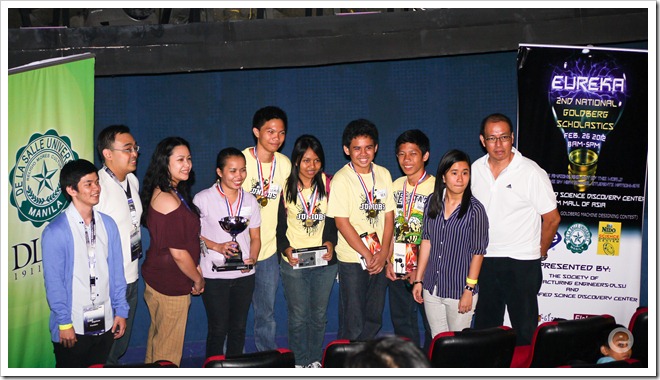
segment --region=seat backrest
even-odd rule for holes
[[[338,339],[329,343],[325,349],[322,360],[322,367],[327,368],[346,368],[347,359],[351,357],[363,349],[366,344],[364,341],[353,341],[342,339]]]
[[[600,356],[599,346],[602,333],[605,329],[612,330],[616,324],[614,318],[609,315],[599,315],[582,319],[545,322],[536,329],[532,343],[532,355],[530,367],[541,368],[557,367],[568,364],[574,361],[581,361],[594,364]]]
[[[207,358],[203,365],[204,368],[295,368],[295,358],[293,352],[288,349],[282,348],[278,349],[245,354],[228,357],[224,355],[217,355]]]
[[[477,330],[469,329],[461,331],[440,333],[433,339],[429,351],[429,357],[432,367],[441,368],[509,368],[515,348],[516,336],[515,331],[506,326]]]
[[[639,307],[631,318],[628,329],[632,333],[634,340],[632,350],[632,358],[639,360],[644,365],[648,365],[648,307]]]

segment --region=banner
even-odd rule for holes
[[[540,323],[556,318],[575,319],[597,314],[609,314],[626,327],[639,302],[642,241],[642,228],[646,185],[648,138],[648,56],[646,51],[625,49],[608,49],[588,47],[521,45],[518,54],[518,147],[523,154],[536,162],[547,171],[557,196],[558,208],[562,219],[547,260],[543,264],[543,284],[539,293]]]
[[[40,241],[43,228],[68,205],[59,184],[59,170],[68,161],[84,157],[93,162],[94,146],[94,59],[92,53],[38,62],[8,71],[8,148],[7,157],[9,169],[10,198],[8,214],[8,247],[7,254],[8,298],[7,302],[8,340],[8,368],[55,367],[55,362],[48,324],[49,312],[44,285]]]

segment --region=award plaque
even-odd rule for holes
[[[240,246],[236,240],[236,236],[242,232],[248,227],[249,219],[241,216],[228,216],[223,218],[219,221],[220,227],[226,232],[232,236],[232,241],[238,249],[238,252],[234,252],[230,257],[226,259],[225,264],[220,266],[213,264],[212,269],[214,271],[223,271],[253,269],[253,264],[246,264],[243,262],[242,253]]]

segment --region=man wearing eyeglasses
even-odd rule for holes
[[[488,116],[481,122],[480,141],[488,153],[472,164],[472,193],[485,206],[489,221],[489,242],[479,278],[480,296],[476,307],[474,327],[478,329],[500,326],[503,322],[506,307],[511,324],[517,335],[517,345],[529,345],[538,323],[538,295],[542,282],[541,262],[547,258],[548,250],[559,225],[560,219],[556,203],[556,197],[546,172],[533,161],[525,157],[513,146],[514,136],[510,119],[506,115],[496,113]]]
[[[138,263],[142,253],[140,222],[142,211],[142,206],[139,195],[139,182],[134,173],[136,169],[139,148],[128,127],[123,125],[111,125],[100,132],[97,139],[97,152],[104,166],[98,171],[99,181],[102,190],[99,202],[95,209],[111,216],[115,221],[119,230],[123,255],[124,273],[126,281],[126,298],[130,308],[124,336],[114,342],[106,363],[110,365],[119,365],[119,358],[126,352],[129,342],[138,299]]]

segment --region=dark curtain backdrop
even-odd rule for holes
[[[388,168],[394,179],[402,175],[394,156],[394,143],[397,136],[407,129],[418,128],[425,132],[431,140],[431,156],[426,170],[435,175],[439,158],[452,147],[464,150],[474,160],[484,154],[478,139],[479,125],[483,117],[496,111],[509,115],[515,126],[517,109],[516,52],[313,67],[231,71],[142,76],[98,77],[95,86],[95,133],[111,124],[128,124],[141,149],[137,175],[142,180],[156,144],[164,137],[177,135],[190,141],[196,178],[193,189],[195,193],[211,185],[215,177],[215,156],[221,148],[232,146],[242,149],[255,144],[251,130],[252,116],[258,108],[268,105],[277,105],[286,111],[289,119],[287,138],[281,151],[289,157],[295,138],[307,132],[318,137],[324,146],[327,172],[334,173],[347,162],[341,146],[341,134],[347,123],[357,118],[365,118],[374,122],[380,131],[379,149],[375,162]],[[201,299],[193,296],[186,336],[186,343],[206,340],[206,317]],[[149,320],[148,311],[141,295],[130,346],[145,346]],[[278,336],[286,336],[286,302],[280,285],[276,309]],[[336,333],[338,288],[335,284],[329,305],[327,333]],[[641,300],[646,303],[647,261],[643,265]],[[386,304],[383,332],[393,331]],[[252,336],[252,312],[250,312],[247,335]],[[143,229],[145,248],[148,244],[148,231]],[[140,295],[145,287],[140,278]],[[622,47],[646,48],[630,44]]]

